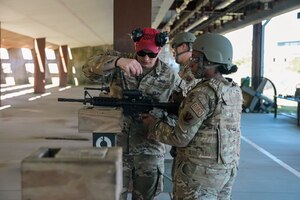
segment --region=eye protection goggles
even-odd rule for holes
[[[206,56],[202,55],[198,57],[190,57],[190,59],[189,59],[191,63],[195,63],[196,64],[202,62],[202,64],[205,59],[205,57]]]
[[[143,51],[139,51],[138,50],[137,55],[141,57],[145,57],[146,55],[150,58],[156,58],[158,54],[159,53],[147,52]]]

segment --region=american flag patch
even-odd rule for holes
[[[198,117],[199,117],[204,114],[204,110],[202,106],[203,105],[197,104],[199,103],[195,103],[191,105],[191,109],[194,111],[197,116]]]

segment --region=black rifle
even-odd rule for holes
[[[159,108],[164,110],[168,113],[178,115],[178,110],[180,103],[162,103],[154,100],[148,97],[143,96],[141,91],[137,90],[123,90],[123,98],[121,99],[117,98],[105,97],[91,96],[89,92],[86,89],[84,92],[84,99],[62,98],[58,98],[58,101],[63,102],[80,102],[84,104],[89,104],[93,106],[97,106],[118,107],[122,107],[124,115],[128,115],[135,116],[141,113],[147,113],[154,108]]]
[[[107,86],[108,87],[104,87],[98,88],[99,87],[93,88],[95,87],[84,87],[84,90],[99,90],[101,92],[105,93],[109,93],[110,92],[110,88]]]

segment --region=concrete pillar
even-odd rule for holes
[[[59,78],[59,86],[62,87],[66,87],[67,85],[67,76],[68,68],[67,70],[68,62],[68,46],[66,45],[64,45],[59,47],[59,60],[58,64]]]
[[[46,41],[45,38],[36,38],[38,39],[34,39],[34,49],[33,53],[35,69],[34,72],[34,93],[44,93],[45,91],[45,62],[45,45]]]
[[[2,77],[2,59],[0,56],[0,98],[1,96],[1,91]],[[1,26],[1,20],[0,23],[0,49],[2,47],[1,43],[2,39],[1,35],[2,31]],[[1,97],[0,99],[0,107],[1,105]]]
[[[16,85],[21,84],[27,84],[29,83],[28,79],[28,75],[25,68],[25,63],[26,63],[23,57],[21,48],[10,48],[12,49],[8,49],[8,51],[10,59],[12,74],[13,78],[14,77]]]
[[[122,52],[134,52],[134,47],[133,42],[127,34],[131,34],[132,30],[138,27],[151,27],[151,22],[152,0],[114,0],[114,27],[114,50]]]

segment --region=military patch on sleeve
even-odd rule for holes
[[[193,111],[197,116],[197,117],[201,117],[204,113],[204,109],[202,105],[196,102],[195,104],[194,102],[191,106],[191,108]]]
[[[183,118],[184,122],[188,123],[189,122],[192,120],[193,120],[193,115],[189,112],[187,112],[183,114]]]

